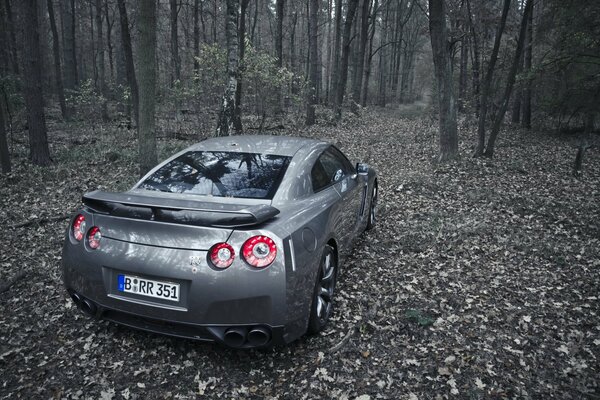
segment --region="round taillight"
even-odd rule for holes
[[[83,239],[86,229],[86,223],[85,218],[82,214],[78,214],[75,218],[72,225],[72,232],[73,236],[77,241],[81,241]]]
[[[100,242],[102,237],[100,230],[98,227],[94,226],[89,230],[88,235],[88,244],[91,249],[96,249],[100,246]]]
[[[225,243],[216,243],[209,251],[209,255],[211,263],[216,267],[222,269],[228,268],[233,262],[235,257],[235,252],[233,248],[229,244]]]
[[[242,247],[242,254],[247,263],[254,267],[263,268],[271,264],[274,260],[277,254],[277,247],[272,239],[266,236],[254,236],[247,240]]]

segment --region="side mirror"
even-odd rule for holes
[[[367,175],[369,171],[369,167],[367,164],[363,163],[357,163],[356,166],[357,173],[361,175]]]

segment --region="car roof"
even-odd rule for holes
[[[299,149],[304,148],[312,148],[328,143],[323,141],[308,138],[289,136],[259,135],[238,135],[236,136],[229,136],[209,138],[192,146],[189,150],[218,151],[270,154],[285,156],[294,156]]]

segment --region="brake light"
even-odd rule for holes
[[[88,244],[91,249],[97,249],[100,245],[100,241],[102,237],[100,230],[98,227],[94,226],[89,230],[88,235]]]
[[[73,222],[72,229],[73,236],[77,241],[81,241],[83,238],[85,233],[86,227],[86,223],[85,218],[82,214],[78,214],[80,215],[77,215]]]
[[[209,254],[210,260],[215,267],[222,269],[228,268],[233,262],[235,257],[235,252],[233,248],[229,244],[225,243],[217,243],[209,249]]]
[[[263,268],[271,264],[274,260],[277,254],[277,247],[272,239],[266,236],[254,236],[247,240],[242,247],[242,254],[247,263],[254,267]]]

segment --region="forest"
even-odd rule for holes
[[[598,398],[600,394],[600,321],[598,297],[600,277],[600,1],[577,0],[0,0],[0,398],[354,398],[363,400],[379,398]],[[325,332],[285,347],[262,351],[239,351],[136,331],[86,318],[70,302],[61,281],[61,251],[68,220],[81,204],[81,194],[94,190],[124,191],[165,158],[205,138],[241,134],[289,135],[323,139],[335,144],[354,162],[366,162],[378,171],[381,191],[378,227],[361,237],[339,278],[335,312]]]

